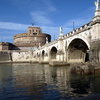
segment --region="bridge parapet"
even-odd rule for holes
[[[40,49],[44,49],[42,48],[48,47],[52,45],[57,43],[58,41],[58,39],[55,40],[46,44],[39,48]]]
[[[79,33],[83,31],[85,31],[91,28],[91,22],[90,22],[86,24],[76,29],[75,29],[72,31],[64,35],[66,36],[63,37],[68,38]]]

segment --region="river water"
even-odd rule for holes
[[[73,98],[77,98],[95,94],[100,94],[100,74],[92,75],[84,75],[84,76],[72,74],[70,72],[70,67],[68,66],[61,66],[63,67],[58,66],[54,67],[50,66],[47,64],[38,64],[20,63],[17,63],[13,64],[0,64],[0,100],[72,100]]]

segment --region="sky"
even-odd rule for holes
[[[94,18],[95,7],[94,2],[97,0],[0,0],[0,42],[9,42],[13,43],[13,36],[20,33],[26,33],[28,28],[28,27],[32,26],[32,22],[36,27],[41,27],[43,33],[51,34],[52,40],[57,39],[59,35],[59,27],[62,27],[63,29],[63,34],[67,34],[69,32],[73,30],[73,21],[74,23],[74,28],[77,28],[89,22],[90,21],[92,21],[93,16]]]

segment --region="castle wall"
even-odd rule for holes
[[[20,48],[21,46],[21,48],[24,47],[39,47],[39,45],[43,46],[46,42],[46,38],[48,38],[48,42],[52,41],[51,40],[51,36],[48,34],[42,33],[42,31],[40,27],[28,27],[28,29],[27,33],[23,33],[15,35],[14,38],[14,45],[15,45]]]
[[[49,37],[50,39],[50,36],[46,34],[36,35],[28,35],[24,34],[23,36],[18,36],[14,38],[14,44],[19,47],[28,47],[35,46],[39,46],[39,42],[40,43],[42,47],[46,42],[46,37]],[[26,35],[26,36],[25,37],[25,35]]]
[[[2,45],[0,45],[0,50],[2,50]]]
[[[12,58],[11,53],[2,51],[0,51],[0,62],[4,62],[3,61],[7,62],[11,62]]]
[[[9,43],[4,42],[0,42],[0,50],[8,50],[9,48]]]
[[[12,54],[12,61],[15,62],[29,62],[35,59],[33,57],[33,52],[29,51],[22,51],[18,50],[20,51],[13,51]]]
[[[14,62],[27,61],[29,61],[29,56],[25,54],[27,53],[25,52],[12,52],[12,58]]]

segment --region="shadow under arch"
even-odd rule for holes
[[[56,47],[52,47],[50,53],[50,58],[52,59],[56,59],[57,52],[57,48]]]
[[[39,55],[38,51],[36,54],[37,58]]]
[[[68,61],[72,63],[77,63],[75,62],[79,63],[81,62],[85,62],[89,61],[89,55],[87,51],[88,49],[89,51],[89,47],[87,45],[82,39],[77,38],[73,40],[72,40],[68,47]]]
[[[43,49],[42,54],[42,58],[44,61],[45,52]]]

